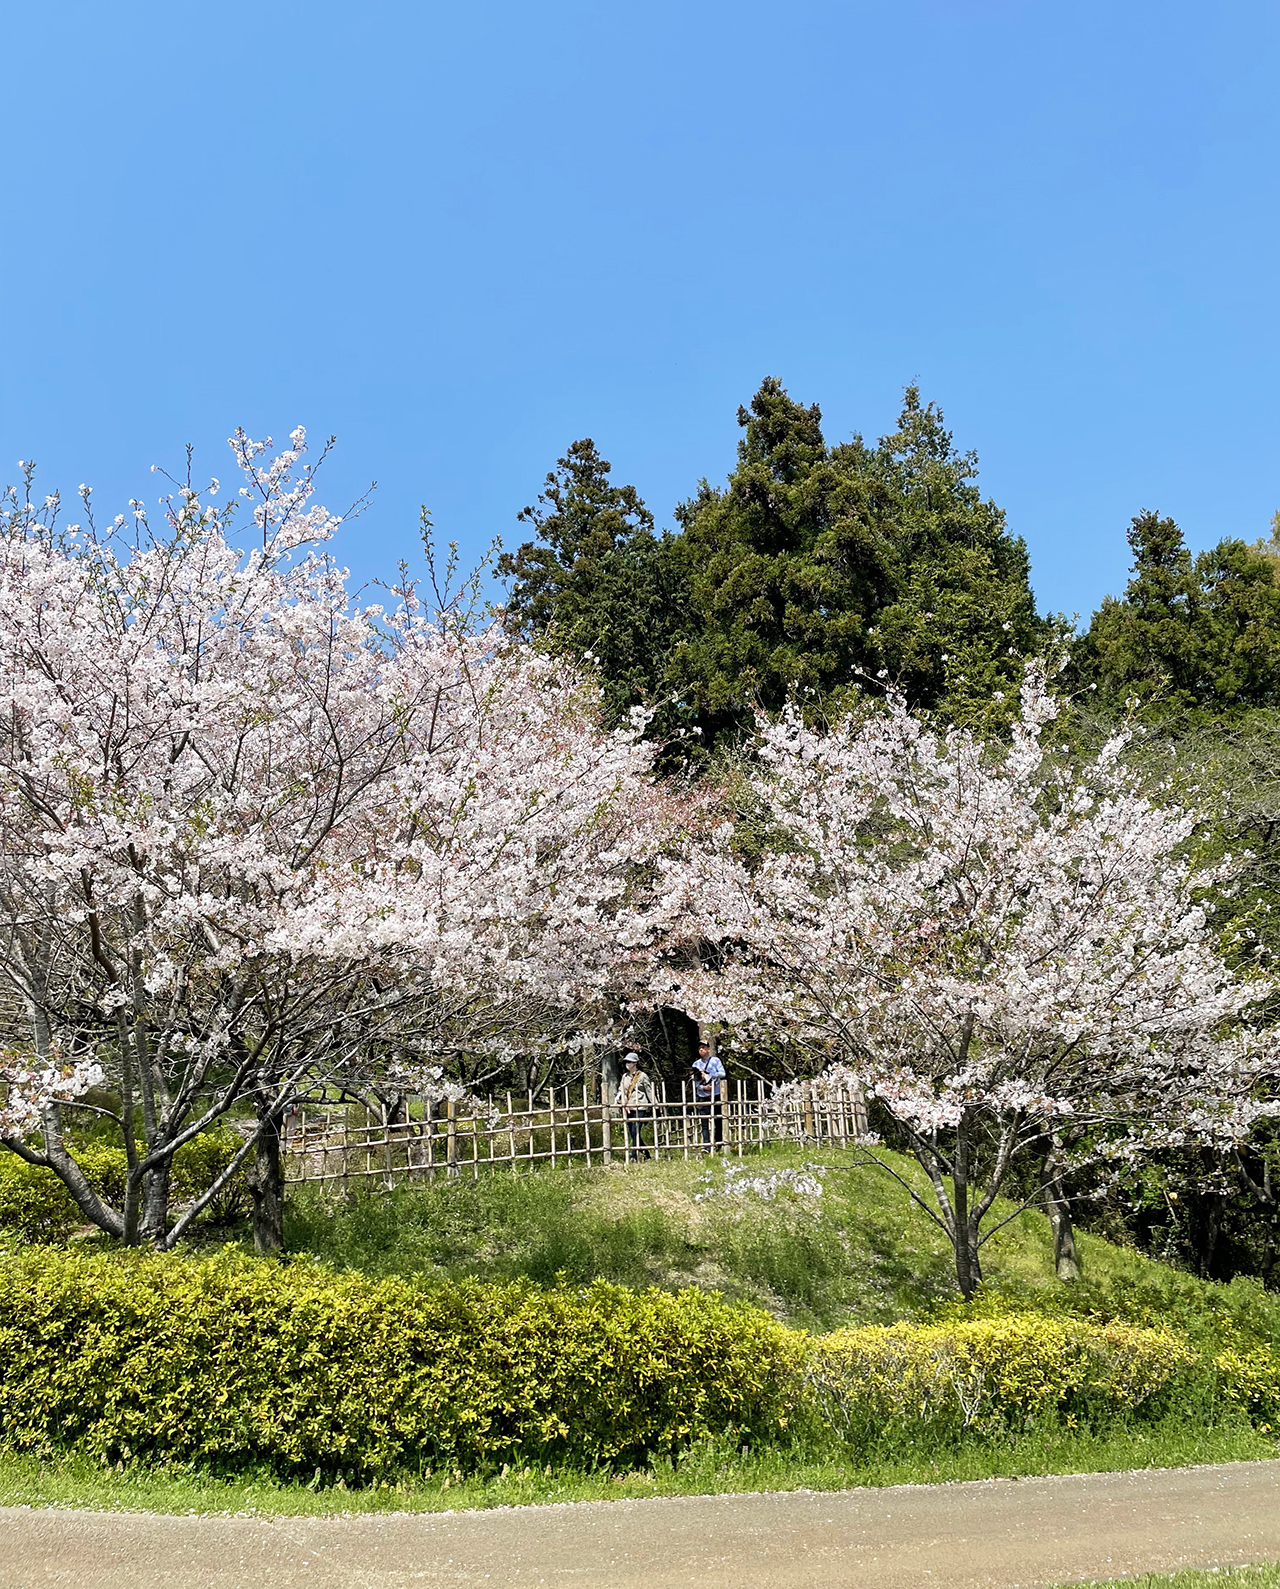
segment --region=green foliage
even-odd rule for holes
[[[1209,1569],[1187,1570],[1167,1574],[1147,1573],[1094,1584],[1091,1589],[1223,1589],[1226,1584],[1232,1589],[1280,1589],[1280,1563],[1247,1566],[1216,1566]]]
[[[972,484],[978,472],[976,453],[958,453],[936,405],[921,405],[918,389],[908,387],[897,430],[880,441],[871,464],[885,498],[884,510],[894,545],[895,577],[892,598],[875,619],[879,663],[903,686],[911,703],[988,732],[1001,728],[1013,711],[1024,658],[1054,650],[1060,638],[1060,623],[1041,620],[1036,613],[1025,541],[1007,533],[1004,513]]]
[[[1218,1354],[1214,1359],[1214,1366],[1222,1389],[1227,1397],[1241,1407],[1253,1422],[1268,1432],[1280,1427],[1280,1353],[1257,1348],[1246,1352],[1230,1351]]]
[[[782,1321],[813,1330],[932,1317],[955,1298],[953,1267],[942,1232],[911,1204],[901,1186],[873,1165],[850,1166],[847,1154],[777,1146],[760,1155],[762,1168],[792,1166],[813,1158],[829,1166],[822,1198],[762,1203],[752,1198],[698,1202],[707,1160],[661,1162],[606,1170],[482,1176],[476,1181],[407,1185],[393,1191],[327,1195],[312,1187],[295,1189],[285,1212],[288,1247],[369,1274],[550,1282],[561,1272],[577,1285],[599,1278],[626,1285],[698,1286],[766,1308]],[[1045,1216],[1028,1210],[999,1231],[982,1252],[988,1287],[1004,1309],[1059,1312],[1176,1328],[1206,1351],[1213,1342],[1280,1345],[1280,1297],[1247,1280],[1210,1284],[1089,1232],[1078,1232],[1086,1279],[1066,1287],[1054,1280],[1051,1234]],[[913,1158],[884,1153],[893,1168],[923,1193],[928,1189]]]
[[[686,570],[697,633],[673,657],[673,674],[698,704],[711,733],[741,721],[753,702],[776,710],[795,685],[837,705],[845,685],[883,670],[903,686],[913,704],[989,728],[1005,722],[1017,685],[1022,657],[1045,646],[1051,633],[1036,615],[1024,542],[1007,535],[1002,512],[975,489],[975,456],[956,453],[940,412],[909,387],[896,430],[871,449],[859,438],[828,448],[822,433],[820,409],[796,404],[772,377],[738,415],[745,432],[736,469],[723,491],[706,485],[677,511],[684,532],[671,549]]]
[[[51,1170],[30,1167],[8,1151],[0,1151],[0,1234],[12,1235],[29,1242],[54,1242],[64,1239],[77,1222],[77,1211],[63,1184]]]
[[[1148,511],[1135,517],[1128,534],[1134,561],[1123,598],[1105,598],[1073,656],[1073,682],[1078,686],[1095,685],[1102,710],[1117,713],[1133,698],[1149,720],[1184,724],[1189,718],[1280,706],[1280,584],[1275,553],[1230,537],[1193,558],[1175,521]]]
[[[949,1482],[1059,1473],[1094,1473],[1274,1458],[1278,1450],[1275,1439],[1239,1423],[1214,1426],[1168,1418],[1152,1423],[1121,1423],[1087,1434],[1056,1424],[962,1440],[948,1447],[910,1446],[857,1459],[839,1444],[742,1447],[728,1439],[697,1441],[674,1462],[664,1458],[628,1472],[530,1464],[489,1475],[412,1474],[362,1487],[300,1479],[281,1480],[262,1472],[223,1478],[185,1465],[132,1463],[108,1469],[76,1453],[46,1459],[0,1451],[0,1505],[145,1510],[164,1514],[229,1513],[267,1517],[389,1512],[431,1512],[535,1504],[806,1489],[817,1492],[872,1486]]]
[[[1178,1331],[1000,1310],[996,1301],[936,1324],[857,1327],[816,1338],[780,1326],[766,1315],[698,1292],[466,1282],[430,1287],[230,1256],[198,1260],[130,1254],[73,1255],[37,1249],[0,1257],[0,1422],[5,1450],[48,1458],[73,1451],[101,1463],[181,1463],[201,1472],[368,1484],[409,1476],[485,1474],[533,1464],[622,1471],[675,1460],[701,1444],[781,1450],[798,1444],[812,1459],[839,1449],[856,1461],[1019,1438],[1030,1430],[1151,1428],[1171,1416],[1209,1428],[1252,1419],[1266,1431],[1280,1406],[1280,1357],[1262,1350],[1199,1353]]]
[[[369,1274],[552,1282],[559,1273],[577,1285],[599,1278],[631,1286],[660,1285],[673,1289],[692,1284],[766,1308],[778,1318],[807,1328],[827,1329],[852,1317],[892,1320],[925,1308],[954,1289],[946,1252],[889,1179],[873,1168],[831,1176],[819,1207],[757,1202],[696,1202],[706,1161],[700,1158],[599,1171],[483,1176],[472,1182],[405,1185],[389,1193],[359,1191],[337,1196],[306,1187],[293,1191],[285,1213],[288,1248]],[[791,1164],[808,1155],[780,1147],[764,1156],[768,1164]],[[1017,1247],[1013,1226],[1004,1251]],[[899,1167],[914,1174],[914,1160]]]
[[[681,593],[668,554],[668,537],[655,538],[653,518],[633,486],[609,483],[610,463],[601,457],[591,438],[575,441],[547,478],[537,506],[525,507],[518,519],[534,527],[536,539],[500,557],[496,571],[512,583],[504,616],[509,631],[524,638],[541,638],[551,649],[579,663],[588,655],[593,656],[604,693],[606,714],[613,724],[622,720],[631,707],[654,699],[661,686],[666,658],[685,620]]]
[[[1054,1419],[1098,1428],[1122,1416],[1154,1417],[1168,1410],[1170,1393],[1176,1387],[1184,1400],[1203,1367],[1200,1357],[1175,1332],[1018,1313],[959,1319],[932,1326],[857,1327],[827,1336],[815,1342],[807,1376],[829,1423],[860,1451],[900,1437],[907,1429],[916,1443],[945,1444],[972,1430],[988,1433]]]
[[[856,437],[846,445],[827,446],[818,407],[795,403],[776,378],[767,378],[738,419],[745,432],[735,469],[722,489],[707,484],[675,511],[682,533],[655,537],[652,517],[632,487],[609,484],[609,467],[589,440],[576,441],[548,479],[538,506],[519,515],[538,535],[499,562],[511,583],[507,627],[578,660],[589,651],[596,660],[612,719],[642,700],[658,711],[653,731],[663,737],[695,727],[707,746],[744,728],[756,706],[776,711],[796,689],[811,703],[839,710],[850,685],[883,670],[902,684],[914,704],[990,728],[1007,722],[1023,656],[1046,648],[1054,634],[1035,614],[1025,545],[1006,532],[1003,514],[973,486],[977,460],[955,450],[940,413],[909,387],[897,429],[872,448]]]
[[[79,1450],[106,1462],[137,1459],[191,1462],[217,1472],[263,1468],[278,1474],[347,1474],[362,1482],[399,1471],[488,1469],[516,1459],[626,1465],[677,1452],[692,1440],[727,1432],[751,1442],[784,1438],[794,1408],[798,1341],[762,1313],[739,1309],[701,1293],[630,1292],[603,1284],[576,1290],[467,1283],[425,1291],[402,1281],[373,1282],[307,1265],[121,1254],[77,1256],[37,1249],[0,1258],[0,1430],[16,1451]]]
[[[84,1220],[61,1180],[50,1170],[30,1166],[10,1151],[0,1151],[0,1236],[8,1234],[28,1242],[52,1242],[62,1240]],[[207,1132],[180,1147],[174,1156],[170,1191],[177,1202],[189,1201],[204,1191],[228,1165],[243,1141],[229,1130]],[[91,1142],[76,1147],[75,1158],[95,1191],[118,1206],[123,1197],[127,1171],[125,1148]],[[243,1191],[243,1178],[238,1176],[212,1212],[225,1216],[234,1211]]]
[[[787,1203],[696,1203],[705,1163],[668,1162],[590,1174],[503,1176],[338,1199],[307,1192],[290,1200],[288,1237],[350,1267],[345,1274],[302,1257],[284,1265],[221,1254],[209,1259],[23,1250],[0,1257],[0,1429],[14,1452],[80,1451],[99,1461],[190,1463],[201,1472],[274,1474],[278,1480],[367,1483],[530,1469],[662,1472],[673,1457],[696,1464],[706,1441],[780,1454],[769,1468],[687,1473],[663,1492],[817,1482],[878,1482],[1168,1460],[1259,1453],[1241,1442],[1280,1428],[1280,1301],[1250,1282],[1211,1285],[1082,1234],[1087,1280],[1070,1287],[1053,1282],[1047,1221],[1031,1212],[1014,1219],[987,1247],[989,1284],[972,1306],[953,1303],[945,1245],[889,1178],[831,1152],[824,1196]],[[784,1319],[812,1324],[878,1320],[814,1338],[725,1297],[762,1302]],[[1191,1441],[1192,1428],[1240,1431],[1238,1446]],[[1105,1459],[1069,1443],[1086,1427]],[[535,1495],[500,1489],[497,1499],[549,1498],[550,1479]]]
[[[794,687],[822,695],[848,683],[874,660],[873,617],[889,598],[892,582],[892,552],[869,473],[833,456],[822,434],[820,409],[795,403],[776,379],[768,378],[737,419],[746,432],[738,447],[737,467],[722,490],[703,482],[698,494],[676,511],[684,533],[672,546],[696,616],[695,632],[672,656],[672,679],[690,700],[708,739],[744,724],[753,705],[777,710]]]

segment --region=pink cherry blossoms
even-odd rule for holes
[[[0,1061],[0,1133],[10,1149],[57,1172],[88,1219],[119,1237],[172,1244],[203,1204],[171,1217],[166,1194],[173,1151],[239,1103],[252,1102],[258,1126],[235,1163],[256,1152],[256,1172],[278,1176],[279,1118],[300,1087],[431,1066],[505,1009],[512,1042],[529,1010],[604,1003],[640,976],[670,886],[663,857],[672,819],[637,731],[603,732],[592,688],[566,668],[467,621],[448,601],[435,612],[405,583],[389,608],[354,606],[324,544],[339,521],[310,503],[314,482],[300,429],[279,455],[239,434],[232,441],[253,507],[253,544],[238,549],[229,510],[185,484],[164,504],[165,528],[154,533],[141,506],[106,529],[56,526],[55,505],[11,492],[0,529],[0,894],[10,1050]],[[131,1163],[124,1203],[111,1207],[83,1177],[65,1129],[66,1108],[106,1080],[93,1109],[115,1119]]]
[[[843,1087],[854,1079],[887,1108],[928,1173],[935,1195],[930,1211],[954,1243],[960,1286],[967,1296],[977,1281],[984,1220],[1016,1157],[1069,1122],[1076,1136],[1088,1127],[1095,1146],[1208,1132],[1243,1135],[1269,1104],[1258,1085],[1276,1069],[1276,1040],[1248,1020],[1273,985],[1231,971],[1208,920],[1208,901],[1232,879],[1231,863],[1198,868],[1189,850],[1196,815],[1143,796],[1114,739],[1082,767],[1049,753],[1043,732],[1058,710],[1041,671],[1027,670],[1020,717],[1008,745],[988,746],[961,729],[930,729],[896,697],[823,733],[807,727],[795,710],[761,727],[749,791],[772,844],[757,866],[737,860],[728,823],[700,859],[705,934],[723,947],[716,967],[688,980],[699,1014],[729,1023],[741,1039],[785,1045]]]

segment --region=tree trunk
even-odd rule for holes
[[[1214,1265],[1221,1232],[1223,1215],[1223,1200],[1220,1195],[1210,1192],[1204,1201],[1203,1235],[1198,1245],[1199,1275],[1202,1280],[1214,1279]]]
[[[139,1240],[162,1247],[168,1228],[168,1211],[172,1164],[172,1155],[145,1173],[142,1184],[139,1229]]]
[[[398,1129],[406,1127],[409,1121],[408,1093],[396,1091],[388,1094],[385,1100],[379,1095],[379,1101],[383,1103],[386,1119],[387,1129]]]
[[[969,1206],[969,1151],[968,1122],[963,1118],[958,1126],[952,1179],[954,1232],[953,1239],[957,1280],[963,1299],[967,1302],[971,1300],[981,1277],[978,1262],[976,1247],[970,1231]]]
[[[1063,1189],[1061,1163],[1058,1142],[1050,1137],[1041,1168],[1041,1183],[1052,1233],[1055,1273],[1059,1281],[1072,1282],[1081,1278],[1081,1267],[1074,1240],[1074,1231],[1069,1202]]]
[[[274,1113],[260,1121],[260,1132],[256,1146],[254,1163],[247,1179],[253,1202],[254,1250],[261,1255],[276,1255],[284,1248],[284,1182],[281,1149],[280,1116]]]

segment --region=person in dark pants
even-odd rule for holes
[[[698,1057],[693,1067],[696,1074],[701,1076],[707,1092],[707,1111],[702,1123],[703,1143],[721,1145],[723,1141],[723,1118],[722,1107],[725,1094],[726,1072],[722,1062],[711,1050],[709,1043],[704,1040],[700,1043]],[[695,1099],[699,1093],[695,1082]]]
[[[694,1099],[694,1112],[699,1125],[702,1146],[709,1150],[711,1142],[711,1120],[713,1085],[700,1064],[695,1062],[691,1071]]]
[[[639,1055],[633,1051],[624,1056],[624,1071],[613,1104],[622,1108],[626,1125],[629,1158],[636,1160],[642,1155],[644,1159],[649,1160],[651,1155],[643,1140],[644,1122],[654,1117],[656,1097],[651,1079],[639,1067]]]

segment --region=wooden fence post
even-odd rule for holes
[[[450,1097],[447,1101],[447,1172],[450,1179],[456,1179],[459,1174],[457,1159],[457,1139],[456,1106],[454,1099]]]
[[[612,1160],[612,1101],[609,1096],[607,1068],[602,1068],[601,1075],[602,1123],[602,1160],[607,1166]]]

